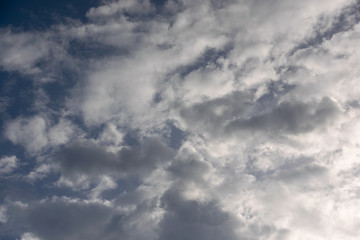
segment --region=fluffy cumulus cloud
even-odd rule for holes
[[[123,239],[133,240],[202,239],[216,240],[255,239],[301,240],[306,239],[358,239],[360,222],[360,149],[360,51],[357,46],[360,40],[360,0],[309,1],[274,0],[268,1],[227,0],[103,1],[98,0],[81,16],[58,15],[48,19],[49,23],[36,27],[40,20],[29,27],[2,24],[0,30],[0,78],[1,145],[0,150],[0,239],[38,240]]]

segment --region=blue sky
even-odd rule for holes
[[[0,12],[0,239],[34,240],[127,239],[132,240],[205,239],[209,240],[264,239],[300,240],[305,239],[358,239],[360,218],[357,210],[360,203],[360,150],[360,99],[359,76],[360,4],[359,0],[309,1],[294,2],[290,0],[256,1],[173,0],[159,1],[142,0],[82,1],[2,1]]]
[[[40,0],[26,1],[22,0],[6,1],[1,2],[1,12],[0,23],[3,28],[9,25],[20,28],[29,29],[44,29],[61,20],[61,17],[67,17],[79,19],[86,21],[85,15],[89,8],[99,5],[99,1],[95,0],[59,1],[52,2]]]

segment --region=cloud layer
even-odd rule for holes
[[[205,1],[170,0],[164,1],[121,1],[99,1],[80,19],[62,17],[42,30],[17,28],[10,26],[0,28],[0,67],[1,73],[0,122],[2,126],[0,165],[0,237],[6,239],[36,240],[121,239],[154,240],[177,239],[277,239],[290,240],[313,239],[358,239],[360,216],[357,209],[360,203],[360,150],[360,95],[359,78],[360,2],[356,0],[310,1],[295,2],[290,0],[254,1],[241,0]]]

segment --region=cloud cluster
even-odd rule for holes
[[[0,120],[2,126],[0,154],[0,205],[0,238],[29,240],[128,239],[148,240],[183,239],[281,239],[286,240],[315,239],[357,239],[359,235],[360,170],[360,92],[359,81],[360,0],[309,1],[273,0],[269,1],[225,0],[191,0],[142,1],[102,1],[87,11],[86,20],[64,18],[43,30],[20,30],[10,26],[0,29],[0,70],[5,82],[0,84],[0,111],[5,114]]]

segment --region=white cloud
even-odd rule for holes
[[[41,70],[35,65],[37,61],[44,57],[48,54],[49,47],[49,43],[42,37],[38,35],[30,33],[23,33],[13,34],[10,30],[4,31],[3,29],[2,33],[1,44],[1,50],[3,53],[0,62],[1,65],[10,70],[19,70],[29,74],[36,73]]]
[[[20,144],[24,146],[26,150],[32,153],[35,153],[39,151],[47,145],[48,141],[46,134],[46,123],[45,119],[39,116],[35,116],[31,118],[18,118],[13,121],[8,123],[6,127],[5,134],[9,140],[16,144]]]
[[[37,237],[32,233],[25,233],[21,236],[21,240],[41,240],[41,239]]]
[[[18,160],[16,156],[5,156],[1,158],[0,159],[0,174],[8,174],[12,173],[14,169],[16,169],[18,164]]]
[[[75,131],[74,128],[73,124],[69,121],[67,120],[61,119],[58,124],[57,124],[49,129],[48,130],[48,135],[50,144],[55,145],[65,144],[65,143],[69,142],[71,138]]]
[[[0,222],[4,224],[7,222],[7,212],[6,214],[7,208],[5,206],[1,205],[0,208]]]
[[[8,139],[15,144],[19,144],[23,146],[28,152],[35,155],[39,153],[45,149],[64,144],[70,141],[77,129],[70,121],[64,119],[60,119],[58,123],[52,126],[49,126],[49,122],[47,118],[42,116],[37,115],[32,117],[20,117],[8,122],[5,129],[5,134]]]
[[[110,177],[106,176],[102,176],[100,182],[96,187],[91,190],[91,198],[96,199],[100,197],[101,200],[101,195],[103,191],[116,188],[117,186],[116,184]]]

